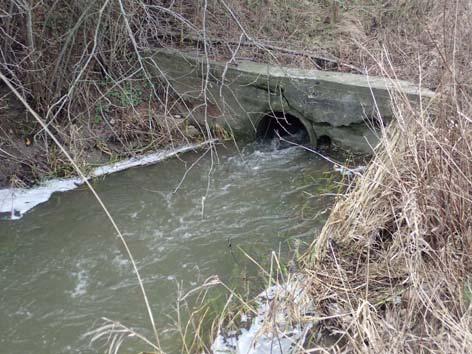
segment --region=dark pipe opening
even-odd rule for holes
[[[317,138],[317,147],[323,149],[328,149],[330,148],[332,143],[331,138],[327,135],[322,135]]]
[[[302,144],[309,143],[309,135],[303,123],[295,116],[281,112],[276,112],[274,113],[270,113],[264,116],[257,127],[256,138],[259,140],[272,140],[275,138],[280,138],[281,142],[291,145],[291,144],[284,141],[285,140],[298,144]]]

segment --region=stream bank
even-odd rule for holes
[[[53,193],[70,191],[81,186],[85,181],[78,177],[73,178],[59,179],[52,179],[30,188],[11,188],[0,189],[0,221],[2,218],[13,220],[19,219],[28,211],[40,204],[48,201]],[[93,169],[85,176],[89,180],[98,178],[139,166],[151,165],[185,152],[198,150],[204,147],[212,149],[217,140],[209,140],[201,143],[183,146],[174,149],[162,150],[154,153],[125,160],[111,164],[104,165]]]
[[[155,107],[146,105],[143,98],[146,92],[140,92],[139,104],[108,111],[106,116],[98,113],[94,119],[62,126],[49,123],[49,128],[60,142],[65,146],[79,167],[87,174],[99,166],[116,163],[118,161],[137,157],[164,149],[171,149],[204,141],[204,134],[180,115],[170,113],[160,114]],[[75,178],[76,173],[70,164],[37,123],[2,82],[0,88],[0,188],[26,188],[54,178]],[[112,92],[109,97],[117,95],[120,91]]]

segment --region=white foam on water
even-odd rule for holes
[[[86,294],[87,290],[88,282],[88,276],[87,271],[83,270],[78,271],[80,272],[75,272],[71,274],[78,279],[75,287],[73,291],[70,294],[72,298],[75,298]]]
[[[129,271],[130,267],[130,261],[126,258],[120,253],[118,253],[111,261],[114,266],[120,269],[125,271]]]
[[[229,157],[228,160],[235,168],[256,171],[262,170],[268,167],[272,168],[285,165],[288,160],[292,160],[305,152],[299,146],[290,146],[286,148],[280,149],[270,144],[264,144],[258,145],[256,144],[242,150],[242,153],[238,155]],[[250,151],[255,148],[256,150]]]
[[[14,314],[18,316],[19,316],[23,317],[27,319],[31,319],[33,316],[33,315],[30,311],[23,307],[20,307]]]
[[[8,219],[15,220],[19,219],[28,211],[38,205],[48,201],[53,193],[58,192],[63,192],[73,190],[85,182],[79,178],[70,178],[68,179],[57,179],[46,181],[35,187],[31,188],[9,188],[0,190],[0,214],[4,214]],[[103,176],[135,167],[153,164],[173,156],[177,154],[197,149],[201,147],[215,143],[217,140],[208,140],[197,144],[185,145],[175,149],[168,149],[145,155],[139,157],[135,157],[115,163],[99,167],[93,170],[87,178],[94,178]]]

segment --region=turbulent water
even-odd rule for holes
[[[240,251],[242,249],[262,263],[274,249],[288,255],[289,240],[310,241],[321,225],[321,217],[313,220],[312,216],[326,207],[327,200],[317,195],[328,184],[325,172],[333,168],[315,155],[295,147],[277,149],[272,145],[254,143],[239,149],[220,146],[216,151],[188,153],[150,167],[129,170],[96,182],[95,187],[117,221],[127,240],[141,271],[164,346],[171,352],[180,352],[175,346],[175,324],[178,287],[188,291],[214,273],[227,283],[238,284],[244,272],[255,273],[254,267]],[[16,222],[0,221],[0,353],[94,353],[103,351],[102,343],[91,343],[83,334],[99,325],[102,317],[120,321],[147,335],[150,333],[142,298],[130,263],[103,212],[87,189],[81,188],[74,191],[55,194],[48,203],[38,206]],[[147,349],[135,340],[124,344],[129,353]]]

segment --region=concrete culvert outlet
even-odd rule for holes
[[[281,112],[277,112],[273,113],[269,113],[264,116],[259,123],[257,128],[256,137],[259,140],[267,140],[271,141],[275,139],[279,139],[279,148],[288,147],[294,144],[306,144],[310,142],[308,131],[302,122],[296,116]]]

